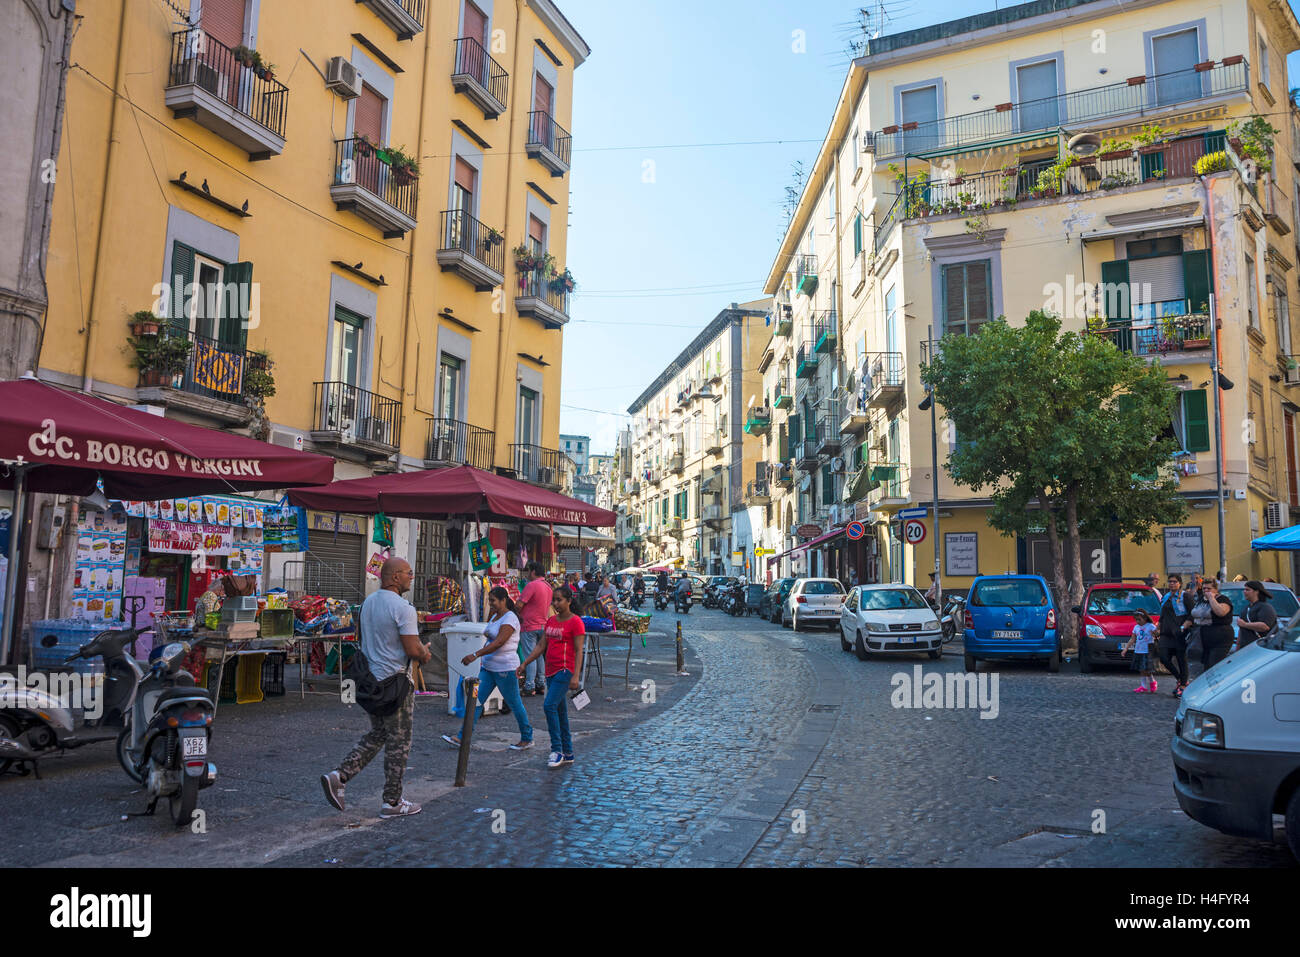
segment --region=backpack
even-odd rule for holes
[[[346,674],[354,683],[356,691],[356,703],[368,713],[377,717],[393,716],[414,688],[406,670],[381,681],[374,676],[367,659],[358,644],[350,660]]]

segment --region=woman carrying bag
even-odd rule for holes
[[[1232,628],[1232,607],[1230,602],[1220,596],[1218,580],[1207,579],[1202,586],[1201,597],[1193,608],[1190,620],[1184,623],[1184,628],[1199,627],[1202,648],[1201,661],[1205,670],[1210,669],[1228,654],[1234,639]]]

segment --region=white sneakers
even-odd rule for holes
[[[387,803],[382,805],[380,811],[380,817],[386,819],[401,816],[409,816],[417,814],[422,811],[422,806],[403,798],[395,805],[391,805]]]

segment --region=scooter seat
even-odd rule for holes
[[[208,690],[194,684],[180,685],[164,690],[159,696],[155,707],[160,707],[168,700],[198,696],[207,699],[211,704],[211,696]]]

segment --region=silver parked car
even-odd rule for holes
[[[781,624],[799,631],[804,625],[821,624],[833,629],[836,624],[845,595],[844,587],[838,580],[826,578],[802,578],[795,581],[784,604]]]
[[[853,650],[864,662],[873,653],[904,653],[927,652],[933,660],[941,656],[943,631],[937,615],[918,590],[909,585],[896,583],[858,586],[852,589],[840,612],[840,640],[843,651]]]

